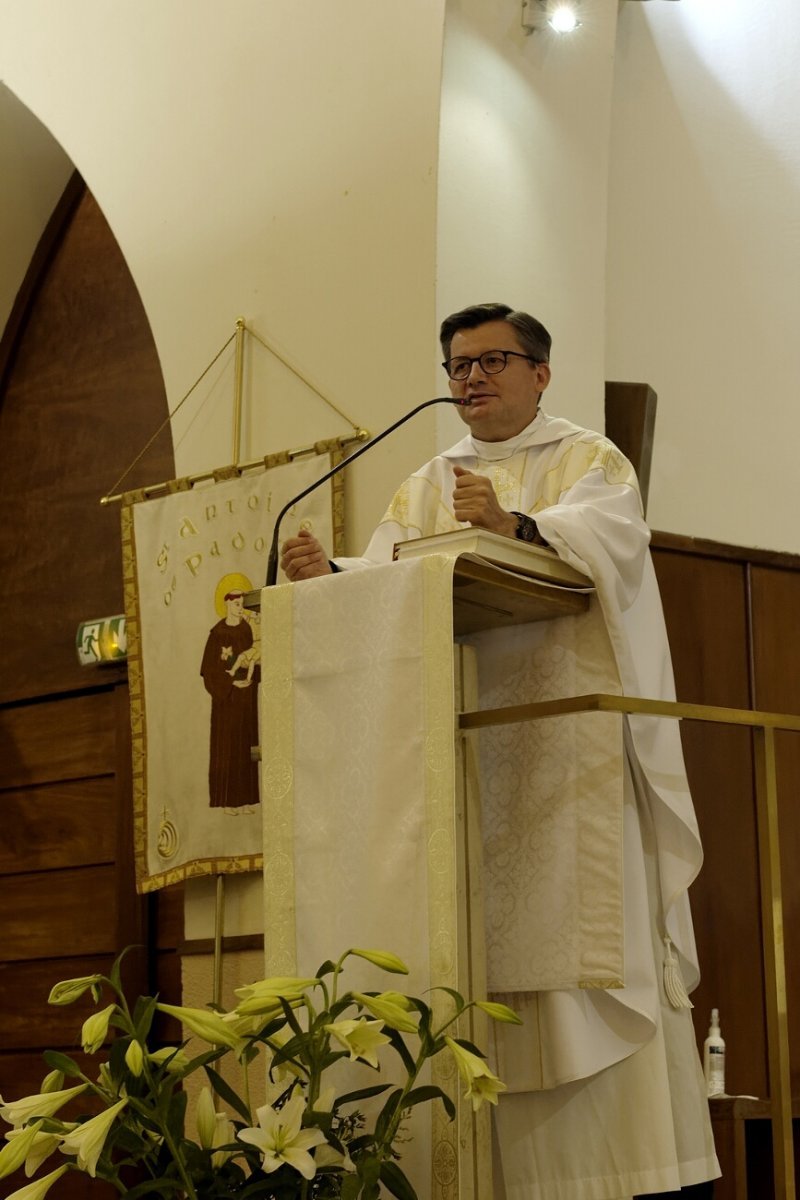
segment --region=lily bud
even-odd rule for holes
[[[51,990],[48,999],[48,1003],[54,1005],[67,1005],[73,1002],[85,993],[91,987],[96,1001],[99,999],[100,990],[99,986],[102,976],[96,974],[88,976],[69,979],[55,984]]]
[[[132,1039],[126,1051],[125,1058],[126,1066],[135,1077],[139,1077],[142,1073],[144,1061],[144,1057],[142,1047],[138,1040]]]
[[[104,1042],[107,1036],[110,1019],[112,1014],[115,1010],[116,1006],[112,1004],[99,1012],[91,1015],[83,1024],[81,1035],[81,1040],[84,1052],[88,1054],[94,1054]]]
[[[401,959],[392,953],[378,950],[371,950],[351,948],[348,953],[367,960],[385,971],[393,973],[408,974],[410,970]]]

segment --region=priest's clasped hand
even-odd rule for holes
[[[280,565],[290,582],[324,576],[332,573],[330,562],[320,542],[308,530],[300,530],[297,536],[286,540],[282,545]]]
[[[459,466],[454,466],[455,484],[453,495],[453,509],[456,519],[461,522],[467,522],[474,526],[509,536],[515,536],[518,522],[517,516],[501,508],[492,484],[487,477],[470,472]]]

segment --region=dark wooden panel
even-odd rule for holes
[[[764,1025],[764,996],[761,964],[760,897],[757,872],[752,747],[748,731],[683,721],[681,731],[688,774],[705,853],[704,868],[690,891],[701,970],[701,984],[693,995],[695,1026],[699,1044],[706,1037],[711,1007],[719,1007],[729,1048],[727,1090],[765,1096],[767,1089],[767,1064]],[[672,650],[678,699],[743,708],[750,705],[746,568],[739,562],[655,549],[654,558]]]
[[[114,866],[94,867],[0,878],[0,911],[4,914],[0,930],[0,960],[7,962],[37,959],[115,953],[115,943],[117,898]]]
[[[745,569],[738,563],[685,555],[665,550],[654,550],[653,557],[662,599],[672,654],[678,700],[736,707],[750,707],[747,635]]]
[[[726,1088],[731,1094],[768,1095],[760,916],[760,899],[756,853],[756,824],[752,788],[752,755],[750,734],[746,730],[682,721],[682,734],[688,775],[705,855],[703,868],[690,893],[702,980],[693,995],[695,1028],[699,1046],[707,1036],[711,1007],[719,1008],[728,1051],[726,1062]]]
[[[647,507],[657,403],[656,392],[648,384],[607,381],[605,385],[605,433],[622,451],[634,466],[638,477],[645,512]]]
[[[13,874],[94,864],[113,861],[115,853],[115,781],[111,776],[48,785],[0,793],[0,816],[3,832],[0,842],[0,874]]]
[[[47,999],[53,985],[61,980],[95,974],[108,975],[113,961],[111,956],[64,959],[54,963],[50,960],[0,964],[0,1044],[5,1050],[62,1049],[71,1054],[79,1045],[79,1036],[82,1023],[96,1009],[90,993],[68,1006],[49,1006]],[[113,1001],[110,993],[102,1006]]]
[[[753,621],[754,694],[757,707],[787,713],[800,713],[800,572],[753,565],[751,569],[751,586]],[[800,734],[784,733],[776,736],[785,941],[790,1045],[793,1049],[792,1074],[793,1089],[800,1094],[800,882],[797,865],[800,860],[800,810],[797,800],[800,790]]]
[[[0,709],[0,787],[15,789],[30,785],[113,774],[115,767],[115,742],[113,692],[104,691],[55,700],[51,700]]]
[[[751,583],[754,633],[753,646],[755,673],[755,701],[758,708],[782,712],[800,714],[800,570],[794,571],[755,566],[751,570]]]
[[[155,906],[157,935],[156,943],[159,950],[181,948],[184,938],[184,903],[185,891],[183,883],[164,888],[152,895],[153,902]]]
[[[168,415],[158,358],[149,325],[124,257],[93,197],[87,192],[67,220],[59,245],[50,253],[46,270],[34,289],[26,280],[27,312],[19,324],[0,403],[0,565],[4,582],[0,603],[0,620],[4,633],[0,702],[87,687],[87,671],[78,666],[74,650],[75,631],[80,620],[121,612],[122,595],[118,507],[101,507],[98,503]],[[168,424],[124,483],[129,488],[169,478],[175,470]],[[31,642],[31,607],[36,606],[36,645]]]
[[[688,556],[698,556],[708,559],[719,558],[744,564],[754,564],[796,571],[800,570],[800,554],[754,548],[657,530],[653,530],[651,544],[654,549],[675,551]]]

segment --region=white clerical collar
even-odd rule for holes
[[[477,439],[474,435],[470,435],[469,439],[472,443],[475,455],[483,460],[496,461],[512,457],[524,446],[529,444],[531,437],[539,431],[547,419],[540,407],[534,418],[520,433],[504,441],[488,442]]]

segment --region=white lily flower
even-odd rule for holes
[[[72,1088],[26,1096],[16,1101],[4,1102],[0,1096],[0,1118],[15,1126],[23,1125],[32,1118],[52,1116],[71,1099],[85,1091],[88,1085],[82,1084]]]
[[[348,1172],[353,1173],[357,1169],[350,1156],[347,1152],[343,1154],[338,1151],[332,1146],[326,1143],[320,1146],[315,1155],[315,1161],[318,1168],[337,1166]]]
[[[25,1175],[29,1178],[36,1172],[41,1164],[60,1144],[62,1134],[41,1132],[41,1124],[37,1123],[31,1126],[9,1130],[5,1135],[7,1140],[17,1142],[26,1137],[30,1130],[34,1131],[34,1135],[30,1142],[28,1150],[24,1157]]]
[[[23,1129],[10,1131],[11,1138],[7,1133],[7,1143],[0,1151],[0,1180],[18,1169],[26,1160],[32,1148],[36,1136],[41,1128],[42,1122],[37,1122]]]
[[[68,1168],[64,1165],[41,1179],[25,1186],[9,1194],[6,1200],[42,1200],[54,1183],[64,1175]]]
[[[120,1112],[127,1104],[127,1099],[122,1099],[108,1109],[87,1121],[65,1135],[60,1148],[65,1155],[77,1154],[77,1164],[80,1169],[86,1171],[91,1177],[95,1177],[97,1163],[112,1125]]]
[[[378,1068],[377,1049],[379,1045],[389,1043],[390,1039],[379,1031],[383,1028],[384,1021],[371,1021],[361,1018],[357,1020],[345,1020],[326,1025],[325,1029],[350,1052],[350,1061],[360,1058],[375,1068]]]
[[[95,1054],[107,1037],[110,1018],[116,1007],[112,1004],[99,1012],[92,1014],[83,1024],[81,1035],[81,1041],[85,1054]]]
[[[470,1098],[475,1112],[486,1099],[496,1106],[498,1102],[497,1097],[499,1092],[506,1090],[506,1085],[493,1074],[482,1058],[458,1044],[452,1039],[446,1036],[445,1040],[453,1055],[459,1072],[467,1086],[464,1098]]]
[[[267,1105],[257,1109],[259,1127],[241,1129],[238,1134],[240,1140],[256,1146],[262,1153],[262,1168],[267,1173],[272,1173],[285,1163],[295,1169],[306,1179],[312,1179],[317,1168],[314,1159],[308,1152],[312,1148],[325,1142],[325,1136],[320,1129],[302,1129],[301,1124],[305,1106],[303,1096],[294,1096],[278,1111]]]

